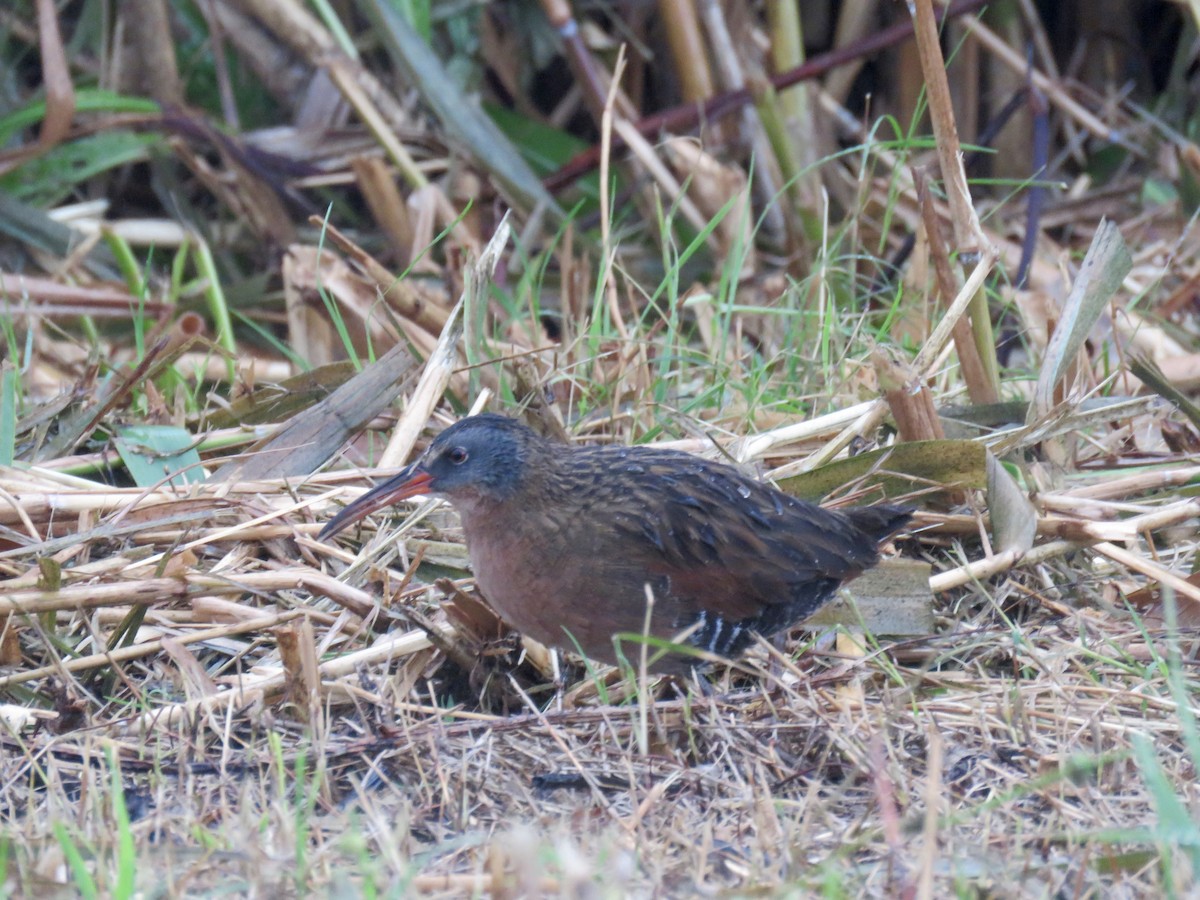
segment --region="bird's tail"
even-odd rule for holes
[[[844,509],[844,513],[858,530],[876,543],[880,543],[904,527],[912,518],[913,508],[895,505],[880,504],[872,506]]]

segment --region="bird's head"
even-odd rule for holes
[[[441,494],[464,511],[481,503],[501,502],[512,496],[518,488],[530,450],[541,441],[530,429],[504,416],[486,414],[466,418],[449,427],[436,438],[418,461],[343,508],[321,531],[319,539],[326,539],[373,512],[411,497],[427,494]]]

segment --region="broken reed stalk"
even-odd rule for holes
[[[292,622],[275,629],[274,633],[279,651],[284,675],[284,689],[286,702],[296,711],[300,719],[313,727],[320,721],[322,712],[320,682],[315,642],[312,624],[307,618],[302,618],[297,622]]]
[[[207,629],[179,636],[149,640],[121,648],[71,659],[57,661],[52,664],[22,671],[0,677],[0,689],[5,689],[20,683],[122,663],[155,654],[162,650],[164,640],[172,640],[181,645],[199,643],[269,629],[306,615],[304,610],[289,610],[280,613]]]
[[[345,584],[325,573],[304,566],[273,571],[240,573],[226,577],[189,571],[176,577],[160,577],[106,584],[71,585],[57,590],[25,589],[14,591],[0,591],[0,615],[24,614],[114,606],[147,605],[168,601],[186,599],[197,594],[244,594],[248,592],[274,592],[284,590],[307,590],[331,600],[366,621],[372,620],[379,610],[374,597],[365,591]]]
[[[881,347],[877,347],[872,351],[871,358],[879,386],[896,422],[900,439],[904,441],[920,441],[945,439],[945,435],[934,405],[932,392],[918,373],[899,361]]]
[[[941,223],[928,189],[928,180],[923,171],[913,168],[912,174],[930,255],[934,265],[937,293],[943,304],[949,304],[957,292],[957,280],[950,262],[950,255],[941,231]],[[952,332],[960,368],[970,398],[975,405],[999,402],[999,393],[981,357],[971,329],[967,322],[960,318],[955,320]]]
[[[236,686],[212,696],[165,706],[117,724],[123,731],[140,734],[152,730],[173,728],[198,716],[224,710],[261,704],[285,688],[286,676],[281,666],[258,673],[249,673],[236,678]],[[427,634],[416,630],[382,636],[369,647],[325,661],[317,667],[322,681],[344,678],[356,672],[359,667],[377,665],[412,655],[431,646]]]

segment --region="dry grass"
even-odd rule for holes
[[[1196,803],[1190,729],[1176,702],[1194,689],[1190,666],[1166,665],[1170,640],[1111,604],[1129,575],[1082,549],[1017,570],[1001,581],[940,595],[941,634],[873,648],[859,659],[818,649],[773,669],[760,654],[747,673],[722,677],[715,697],[680,696],[664,685],[644,685],[620,704],[597,696],[594,680],[569,678],[562,690],[534,676],[537,700],[511,693],[508,715],[481,711],[473,685],[432,661],[428,640],[328,576],[352,558],[306,537],[332,504],[320,485],[287,491],[264,484],[225,496],[243,523],[251,507],[271,524],[178,528],[144,526],[131,536],[74,532],[62,589],[6,584],[0,595],[22,647],[24,662],[0,681],[15,703],[5,708],[3,804],[9,824],[8,867],[26,886],[71,881],[65,847],[79,851],[104,893],[113,890],[129,834],[139,889],[155,892],[412,889],[441,893],[773,891],[782,888],[890,895],[963,889],[1022,894],[1142,892],[1189,881],[1184,855],[1165,857],[1167,817],[1130,752],[1132,737],[1145,734],[1182,804]],[[407,531],[408,548],[455,562],[454,520],[440,512]],[[307,695],[304,667],[280,657],[280,635],[300,620],[318,672]],[[135,643],[128,651],[102,649],[132,605],[146,612]],[[1171,569],[1195,552],[1195,536],[1161,549],[1155,564]],[[44,484],[46,509],[68,509],[89,494]],[[416,584],[402,592],[434,615],[439,591]],[[952,565],[945,550],[907,540],[903,546]],[[403,565],[369,575],[397,587],[405,578]],[[1121,496],[1125,516],[1156,508]],[[1051,508],[1073,501],[1064,491],[1045,499]],[[124,797],[111,791],[115,760]],[[55,515],[59,534],[75,527]]]
[[[440,12],[424,44],[386,15],[320,4],[350,35],[282,0],[187,4],[117,4],[130,46],[111,57],[103,26],[57,14],[80,31],[65,42],[49,2],[0,12],[1,52],[27,107],[0,123],[0,461],[0,587],[0,892],[37,896],[211,895],[1103,897],[1189,895],[1200,863],[1198,683],[1200,467],[1195,171],[1186,41],[1164,35],[1187,14],[1172,5],[1154,34],[1160,95],[1119,82],[1021,2],[1019,23],[959,18],[939,43],[927,17],[919,53],[876,54],[902,37],[843,11],[838,34],[867,38],[881,110],[910,121],[928,81],[934,140],[864,125],[846,68],[810,61],[811,91],[773,94],[755,74],[801,63],[800,23],[727,4],[678,4],[720,54],[685,53],[666,78],[640,50],[696,38],[594,16],[558,57],[573,90],[550,94],[509,4]],[[460,529],[448,508],[413,504],[326,545],[314,537],[330,516],[456,417],[481,406],[511,412],[566,440],[657,443],[729,460],[800,493],[850,500],[907,494],[921,509],[894,552],[929,564],[930,634],[803,633],[713,674],[713,692],[606,671],[494,636],[495,624],[474,598]],[[990,184],[966,180],[955,126],[966,141],[999,142]],[[508,103],[503,135],[459,89],[464,70]],[[1024,92],[1014,126],[984,141],[975,126],[999,114],[986,90]],[[717,79],[695,142],[693,89]],[[687,88],[677,108],[639,117],[677,83]],[[595,39],[607,26],[630,50],[609,58]],[[1139,70],[1125,46],[1104,45],[1118,72]],[[1054,21],[1088,21],[1089,6],[1062,3]],[[518,149],[558,170],[542,181],[519,160]],[[146,60],[133,85],[121,59]],[[1025,249],[1028,281],[1013,287]]]

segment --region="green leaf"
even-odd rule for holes
[[[1158,816],[1154,831],[1158,839],[1179,847],[1189,856],[1194,870],[1200,868],[1200,826],[1176,793],[1177,789],[1156,756],[1153,744],[1146,735],[1136,732],[1131,735],[1133,755],[1150,795]]]
[[[89,900],[99,897],[99,891],[87,861],[64,824],[60,822],[53,822],[51,826],[66,859],[74,879],[74,885],[79,896]]]
[[[0,466],[11,466],[14,460],[16,432],[18,413],[18,371],[9,361],[5,360],[0,365]]]
[[[107,90],[91,89],[76,92],[76,115],[83,113],[127,113],[153,115],[161,111],[158,103],[144,98],[128,97]],[[39,100],[0,118],[0,145],[6,145],[16,132],[40,123],[45,118],[46,106],[45,100]]]
[[[385,0],[361,0],[360,7],[375,26],[376,35],[408,82],[413,85],[453,139],[469,151],[476,160],[502,187],[504,191],[526,208],[544,207],[556,221],[565,214],[529,166],[492,120],[469,98],[458,89],[443,60],[424,42],[404,15]]]
[[[539,175],[544,176],[555,171],[578,154],[588,149],[590,145],[585,141],[566,132],[525,116],[516,111],[505,108],[493,103],[487,103],[482,106],[489,116],[514,144]]]
[[[113,896],[123,898],[135,896],[137,861],[137,851],[131,823],[124,795],[124,790],[116,751],[110,746],[106,753],[110,769],[113,817],[116,827],[116,874]]]
[[[485,102],[483,109],[541,178],[558,170],[577,155],[590,147],[588,143],[566,132],[525,116],[519,112]],[[599,172],[593,172],[574,182],[574,190],[585,202],[573,213],[578,217],[587,217],[599,209]],[[625,186],[618,173],[617,193]]]
[[[147,146],[160,140],[156,135],[142,135],[121,131],[107,131],[58,145],[43,155],[25,162],[0,180],[0,185],[14,196],[39,205],[54,205],[61,201],[75,186],[111,169],[147,158]]]
[[[196,438],[183,427],[162,425],[121,426],[115,439],[115,444],[124,464],[138,486],[149,487],[160,484],[167,476],[175,486],[203,481],[207,475],[200,466],[200,457],[196,447]]]

